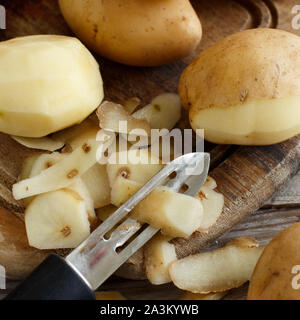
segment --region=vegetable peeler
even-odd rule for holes
[[[198,194],[207,177],[210,160],[209,153],[196,152],[183,155],[168,163],[140,189],[120,207],[107,219],[85,240],[65,258],[52,254],[47,257],[42,264],[37,267],[29,277],[7,296],[6,300],[95,300],[94,291],[131,256],[156,234],[159,230],[148,225],[140,223],[129,217],[122,222],[133,208],[155,188],[162,185],[179,192],[184,185],[185,187],[183,193],[192,197]]]

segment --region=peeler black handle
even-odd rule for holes
[[[95,294],[82,279],[67,263],[64,259],[55,254],[51,254],[45,259],[43,263],[36,268],[30,276],[7,296],[4,300],[95,300]]]

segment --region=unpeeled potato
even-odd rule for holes
[[[300,37],[288,32],[276,29],[251,29],[227,37],[203,51],[185,70],[180,78],[179,93],[184,107],[189,110],[189,115],[192,129],[205,129],[205,139],[211,142],[220,144],[267,145],[280,142],[300,133],[300,74],[298,68],[300,61]]]
[[[278,234],[267,246],[263,252],[256,266],[251,279],[248,294],[248,300],[300,300],[300,223],[296,223]]]
[[[156,66],[180,59],[192,53],[200,42],[202,34],[201,24],[193,8],[188,0],[148,0],[144,1],[136,0],[106,0],[102,1],[94,0],[79,1],[75,0],[60,0],[59,4],[63,15],[70,27],[87,46],[107,58],[125,64],[137,66]]]

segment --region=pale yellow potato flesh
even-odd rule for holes
[[[11,136],[12,140],[13,139],[22,145],[28,148],[35,149],[51,151],[54,151],[60,149],[64,146],[64,142],[55,140],[48,137],[36,138],[30,138],[14,136]]]
[[[70,37],[54,35],[36,35],[32,36],[22,37],[0,42],[0,94],[1,98],[0,107],[0,131],[13,135],[27,137],[41,137],[80,122],[96,109],[103,98],[103,86],[98,64],[91,54],[78,39]]]
[[[204,232],[208,232],[208,229],[216,223],[218,219],[222,212],[224,204],[224,196],[220,193],[219,193],[212,189],[204,185],[201,189],[197,197],[200,199],[203,207],[203,219],[199,228],[198,231]]]
[[[264,247],[258,247],[256,241],[252,241],[248,238],[243,241],[235,241],[228,243],[225,247],[202,253],[186,257],[171,264],[169,270],[172,281],[178,288],[195,293],[200,293],[204,294],[212,292],[219,292],[228,290],[232,288],[238,287],[250,280],[252,273]]]
[[[173,93],[164,93],[159,95],[152,100],[150,104],[133,113],[133,117],[137,119],[145,119],[150,124],[151,128],[156,129],[166,129],[171,130],[176,124],[180,120],[181,114],[181,104],[180,99],[178,95]]]
[[[80,244],[85,239],[90,235],[90,225],[84,200],[74,191],[67,189],[59,190],[43,194],[36,197],[34,199],[29,205],[25,213],[25,223],[28,240],[30,245],[39,249],[73,248]]]
[[[201,226],[203,215],[203,208],[200,200],[174,191],[166,187],[159,187],[154,190],[133,209],[131,213],[131,216],[138,221],[147,223],[156,228],[161,229],[162,233],[171,237],[180,237],[187,238]]]
[[[94,206],[95,208],[99,208],[110,204],[110,195],[111,191],[110,187],[107,173],[105,165],[101,165],[96,163],[88,170],[82,175],[81,179],[85,184],[93,200]]]
[[[214,107],[195,111],[193,110],[190,111],[190,118],[192,129],[205,129],[204,133],[205,139],[211,142],[219,144],[263,145],[267,145],[281,142],[291,137],[300,133],[300,95],[291,97],[265,100],[258,100],[249,102],[236,106],[221,108]]]
[[[175,246],[168,241],[172,238],[159,234],[158,234],[146,244],[144,250],[145,264],[146,274],[148,279],[151,283],[155,285],[159,285],[171,282],[168,269],[171,262],[177,260],[177,258],[175,250]]]
[[[63,159],[49,168],[43,171],[39,175],[20,181],[13,185],[13,195],[16,200],[21,199],[47,192],[63,188],[73,183],[75,179],[81,176],[97,162],[96,157],[97,150],[99,146],[98,142],[91,140],[79,147],[71,153],[65,155],[64,159]]]
[[[158,158],[152,156],[148,149],[136,150],[132,149],[127,151],[122,151],[116,154],[116,164],[110,163],[107,164],[107,171],[110,183],[112,185],[114,181],[118,176],[122,176],[127,179],[132,180],[141,184],[145,184],[149,180],[160,170],[161,170],[163,166]]]
[[[132,180],[126,179],[121,176],[118,176],[113,182],[110,186],[111,186],[111,204],[115,205],[115,206],[119,207],[124,203],[132,196],[143,186],[142,184]]]

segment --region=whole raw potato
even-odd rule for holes
[[[248,300],[300,300],[300,223],[296,223],[283,231],[272,240],[264,250],[256,266],[251,279],[248,294]]]
[[[80,39],[90,48],[107,58],[125,64],[137,66],[156,66],[180,59],[192,53],[200,42],[202,34],[201,24],[189,0],[141,0],[87,0],[83,1],[73,0],[59,0],[60,7],[64,17],[71,28]]]
[[[80,122],[97,108],[103,98],[103,86],[98,64],[91,54],[78,39],[64,36],[46,35],[37,35],[12,39],[0,43],[0,131],[9,134],[27,137],[40,137]]]
[[[180,78],[179,93],[185,108],[189,110],[191,126],[195,129],[205,129],[205,137],[208,141],[221,144],[266,145],[280,142],[300,133],[300,37],[288,32],[274,29],[251,29],[230,36],[218,42],[202,52],[185,70]]]

